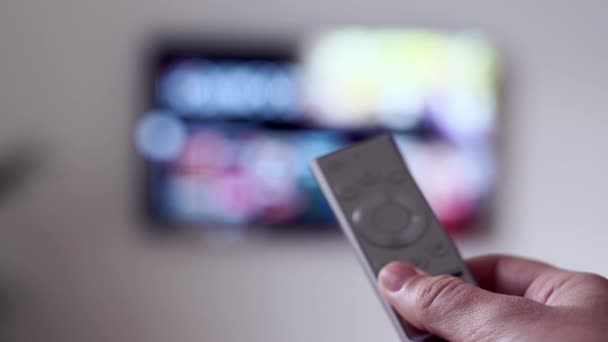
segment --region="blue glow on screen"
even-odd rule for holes
[[[297,67],[291,63],[268,62],[262,61],[214,61],[201,59],[185,61],[174,66],[159,81],[159,96],[166,107],[179,113],[184,113],[201,117],[209,117],[220,116],[224,118],[234,117],[247,118],[279,119],[294,114],[299,110],[297,100]]]

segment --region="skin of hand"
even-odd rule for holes
[[[446,275],[430,276],[408,264],[400,262],[389,263],[379,272],[378,285],[383,296],[403,318],[418,328],[450,341],[608,341],[608,280],[600,275],[563,270],[541,262],[503,255],[490,255],[468,259],[467,263],[480,287],[466,283],[458,278]]]

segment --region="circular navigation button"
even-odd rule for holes
[[[362,227],[371,226],[372,222],[370,222],[370,213],[378,206],[383,204],[387,200],[381,196],[375,196],[373,195],[368,198],[359,206],[353,211],[352,215],[352,219],[357,226],[360,230],[364,230]]]
[[[397,234],[406,229],[410,222],[411,215],[410,210],[395,203],[390,203],[390,202],[376,208],[372,214],[372,223],[379,232],[390,234]]]
[[[371,196],[357,208],[353,212],[351,217],[357,229],[366,240],[381,247],[399,247],[413,243],[424,234],[426,226],[426,217],[421,209],[416,206],[411,204],[404,200],[398,200],[384,196]]]

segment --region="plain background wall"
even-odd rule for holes
[[[339,235],[258,237],[220,249],[194,238],[160,240],[148,238],[134,211],[134,177],[130,130],[136,104],[138,51],[146,37],[163,29],[255,34],[264,37],[291,38],[330,25],[351,24],[419,26],[451,30],[479,28],[494,37],[504,56],[507,100],[504,107],[504,151],[496,223],[485,235],[459,242],[465,255],[493,252],[515,253],[540,258],[567,267],[608,274],[606,199],[608,166],[608,84],[607,3],[600,0],[565,4],[555,1],[413,1],[379,0],[374,2],[270,0],[253,1],[157,0],[53,1],[3,0],[0,4],[0,154],[22,144],[35,144],[44,153],[39,168],[20,192],[0,204],[0,295],[10,298],[0,319],[0,337],[10,341],[391,341],[397,340],[348,246]]]

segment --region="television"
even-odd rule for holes
[[[326,31],[292,43],[245,40],[176,40],[158,44],[148,58],[144,109],[139,114],[134,130],[135,147],[145,166],[142,178],[146,215],[169,229],[176,226],[253,228],[306,229],[334,226],[333,217],[308,168],[309,160],[380,132],[393,132],[416,181],[441,221],[452,231],[467,228],[489,213],[487,203],[494,191],[496,158],[498,58],[492,44],[482,35],[475,33],[446,33],[419,29],[351,27]]]

